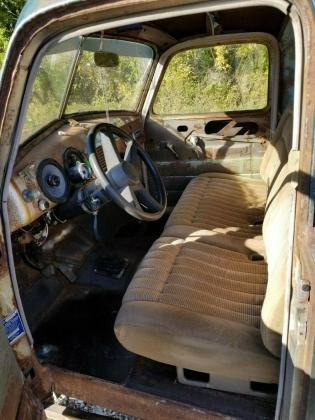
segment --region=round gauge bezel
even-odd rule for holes
[[[79,156],[80,156],[80,161],[84,162],[83,163],[88,160],[87,157],[84,152],[82,152],[76,148],[72,147],[68,147],[64,152],[63,154],[63,158],[64,170],[67,171],[69,170],[68,165],[67,158],[67,154],[70,153],[74,153]]]
[[[36,178],[39,186],[44,195],[52,202],[58,204],[66,202],[69,197],[70,191],[70,183],[65,170],[64,169],[61,164],[59,164],[55,159],[47,158],[40,162],[37,168],[36,174]],[[65,191],[63,195],[59,197],[54,196],[56,195],[51,194],[51,190],[48,189],[42,179],[42,173],[45,166],[52,165],[58,168],[64,179],[65,185]]]
[[[63,156],[63,161],[64,169],[66,172],[69,178],[69,181],[76,184],[82,182],[84,182],[84,180],[78,181],[71,179],[70,168],[68,164],[67,157],[68,154],[71,153],[75,153],[78,157],[79,158],[78,160],[83,163],[88,162],[88,158],[86,154],[83,152],[74,147],[69,147],[64,151]]]

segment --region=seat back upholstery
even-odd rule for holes
[[[276,356],[280,356],[284,306],[285,282],[287,271],[289,252],[289,229],[291,216],[293,205],[293,189],[291,183],[291,175],[289,170],[288,159],[292,138],[292,113],[289,111],[283,115],[278,128],[274,142],[268,146],[262,167],[262,175],[267,183],[269,188],[263,225],[263,237],[266,253],[266,257],[268,265],[268,281],[266,293],[262,309],[261,318],[261,333],[264,344],[269,351]]]
[[[260,175],[267,185],[269,192],[271,189],[274,182],[278,176],[283,165],[287,162],[292,140],[292,111],[289,107],[282,116],[280,120],[273,138],[269,143],[265,153],[264,154],[260,168]]]

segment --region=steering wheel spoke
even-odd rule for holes
[[[102,148],[106,164],[107,171],[120,164],[122,160],[119,154],[114,137],[109,133],[108,135],[103,132],[100,132],[99,135],[100,135],[101,143]]]
[[[137,188],[134,192],[136,196],[138,201],[146,208],[150,211],[153,212],[159,212],[161,209],[161,205],[142,185],[142,188]]]
[[[126,145],[126,149],[124,155],[124,160],[130,163],[132,163],[133,157],[133,150],[134,142],[130,140],[131,141],[127,141]]]
[[[136,208],[140,210],[141,208],[141,206],[136,193],[132,187],[128,185],[121,190],[121,194],[124,199],[130,204],[134,206]]]

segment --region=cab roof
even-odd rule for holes
[[[257,31],[270,33],[276,37],[281,29],[284,17],[280,10],[266,6],[250,6],[242,9],[226,10],[214,13],[215,19],[222,28],[222,33],[245,32]],[[153,25],[177,40],[202,34],[207,32],[207,18],[205,13],[191,16],[179,16],[175,18],[154,21]],[[56,9],[61,6],[66,7],[75,4],[89,3],[89,0],[28,0],[25,5],[21,13],[17,22],[17,26],[21,26],[27,21],[50,10]]]
[[[87,0],[27,0],[27,1],[20,14],[17,22],[17,26],[22,26],[23,22],[28,20],[37,15],[44,13],[49,10],[63,6],[70,5],[74,3],[81,3],[89,1]]]

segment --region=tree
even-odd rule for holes
[[[266,105],[268,84],[268,50],[265,46],[255,43],[246,43],[242,44],[231,44],[192,49],[177,53],[170,61],[165,73],[154,104],[154,111],[158,114],[173,114],[232,111],[260,109]]]
[[[18,17],[23,6],[24,6],[25,0],[0,0],[0,68],[2,64],[9,39],[12,33]]]

